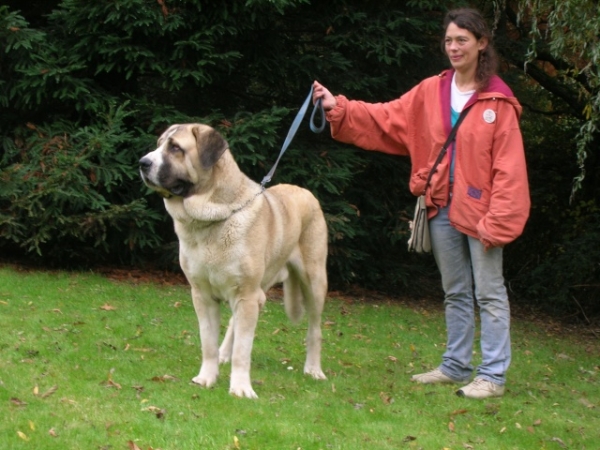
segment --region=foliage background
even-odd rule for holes
[[[514,300],[589,321],[600,313],[596,298],[600,283],[598,133],[599,101],[597,51],[598,2],[510,1],[390,1],[230,0],[218,3],[204,0],[53,1],[9,1],[0,7],[0,127],[0,252],[53,266],[88,267],[103,263],[178,270],[175,237],[160,198],[147,192],[138,178],[137,160],[153,147],[156,137],[171,123],[197,121],[212,124],[225,135],[243,171],[259,182],[276,158],[288,128],[315,78],[336,92],[369,101],[388,101],[448,65],[439,49],[442,16],[449,7],[468,5],[480,8],[495,29],[496,45],[503,59],[502,74],[524,106],[523,124],[534,207],[524,235],[505,250],[506,277]],[[289,182],[307,187],[320,199],[327,217],[330,234],[329,276],[333,290],[354,285],[410,295],[440,292],[433,258],[408,254],[405,246],[413,202],[407,188],[409,161],[338,144],[325,133],[313,136],[305,125],[286,154],[272,183]],[[579,14],[564,6],[577,3]],[[581,32],[565,34],[571,28]]]

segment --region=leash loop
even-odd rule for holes
[[[316,102],[310,117],[310,120],[309,124],[310,128],[313,133],[320,133],[325,130],[326,122],[325,113],[324,109],[322,105],[322,100],[320,97]],[[315,124],[315,115],[317,111],[319,111],[321,122],[318,128]],[[312,87],[311,89],[310,95],[312,98]]]
[[[305,115],[312,98],[313,90],[312,85],[309,94],[297,114],[289,130],[278,157],[271,169],[261,182],[261,186],[264,188],[265,184],[270,182],[277,166],[279,162],[295,135]],[[321,98],[316,103],[312,112],[309,125],[312,132],[319,133],[325,129],[326,124],[325,113],[323,108]],[[317,110],[319,110],[321,121],[319,126],[315,125],[314,121]]]

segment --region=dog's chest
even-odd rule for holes
[[[244,258],[235,256],[234,249],[226,249],[209,242],[196,243],[191,244],[188,242],[180,243],[180,264],[182,269],[191,285],[201,291],[203,296],[217,300],[228,301],[235,297],[238,287],[244,285],[243,281],[248,272],[244,264]]]
[[[243,237],[236,228],[228,224],[215,224],[208,226],[197,226],[183,225],[179,223],[175,228],[180,243],[180,259],[187,276],[196,279],[213,279],[216,275],[220,278],[235,274],[240,272],[240,267],[243,262],[244,256],[240,253],[240,249],[244,248]]]

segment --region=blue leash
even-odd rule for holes
[[[270,182],[277,166],[283,154],[284,154],[296,133],[305,115],[312,98],[313,91],[313,87],[311,86],[310,92],[296,116],[291,126],[278,157],[275,163],[269,172],[264,178],[260,184],[264,188],[265,184]],[[316,103],[311,115],[309,125],[312,132],[319,133],[323,131],[326,125],[325,114],[320,98]],[[321,124],[317,127],[314,122],[317,110],[319,111],[321,118]]]

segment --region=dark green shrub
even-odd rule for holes
[[[157,136],[171,123],[205,122],[224,133],[240,166],[253,179],[259,183],[275,161],[288,130],[314,79],[319,79],[334,92],[369,101],[392,100],[425,77],[436,73],[448,64],[439,50],[441,17],[448,5],[442,1],[372,2],[345,0],[314,2],[307,0],[165,0],[20,2],[12,0],[0,7],[0,137],[0,252],[35,258],[46,264],[91,266],[99,263],[156,264],[173,269],[177,268],[177,246],[171,223],[158,196],[149,192],[138,179],[138,158],[154,147]],[[414,201],[408,190],[409,159],[366,152],[334,142],[327,134],[313,135],[304,122],[270,184],[289,182],[309,188],[321,201],[329,225],[329,277],[333,288],[354,284],[395,293],[439,295],[439,282],[432,258],[407,254],[406,239]],[[527,151],[533,208],[524,236],[505,249],[506,273],[513,300],[544,306],[548,298],[555,310],[591,309],[598,285],[597,240],[598,156],[589,155],[588,175],[573,206],[568,200],[573,178],[579,174],[574,135],[581,125],[568,111],[568,106],[525,80],[521,67],[504,66],[503,75],[524,105],[523,128]],[[502,50],[513,51],[513,35],[499,26],[497,34],[505,33]],[[482,2],[493,13],[499,2]]]
[[[104,121],[83,127],[75,127],[71,122],[57,121],[48,126],[36,126],[31,124],[20,130],[14,140],[4,139],[0,188],[1,208],[0,215],[0,237],[16,244],[27,253],[46,254],[66,263],[67,258],[88,262],[101,255],[113,253],[112,260],[130,262],[128,255],[134,248],[152,248],[161,241],[155,234],[154,224],[161,215],[148,207],[145,199],[140,196],[139,181],[131,168],[136,164],[131,159],[130,146],[137,141],[123,124],[128,115],[122,107],[108,110]]]
[[[438,19],[409,6],[384,8],[341,0],[313,6],[304,1],[252,1],[210,2],[199,0],[160,2],[133,0],[127,2],[62,0],[45,18],[36,17],[35,29],[16,11],[0,6],[0,39],[6,44],[0,67],[0,105],[5,121],[0,124],[4,150],[0,172],[0,234],[5,244],[48,261],[94,263],[99,260],[125,262],[161,258],[174,267],[176,249],[171,225],[160,199],[143,188],[138,178],[137,159],[152,147],[157,136],[171,123],[197,121],[213,124],[226,136],[243,171],[260,182],[277,157],[283,139],[314,78],[320,78],[335,90],[378,99],[392,98],[411,85],[416,74],[407,63],[419,58],[424,75],[436,61],[420,59],[420,51],[430,39],[428,31]],[[407,162],[393,161],[336,144],[327,136],[312,136],[305,123],[282,161],[272,183],[291,182],[310,188],[323,204],[330,230],[330,277],[333,283],[364,282],[395,285],[405,270],[393,264],[393,257],[384,258],[392,267],[383,267],[380,256],[407,223],[399,218],[408,194],[398,177],[406,175]],[[395,281],[388,283],[386,273],[395,273]],[[386,188],[386,177],[393,181],[394,189]],[[385,231],[373,232],[385,223]],[[375,254],[377,264],[368,262]]]

